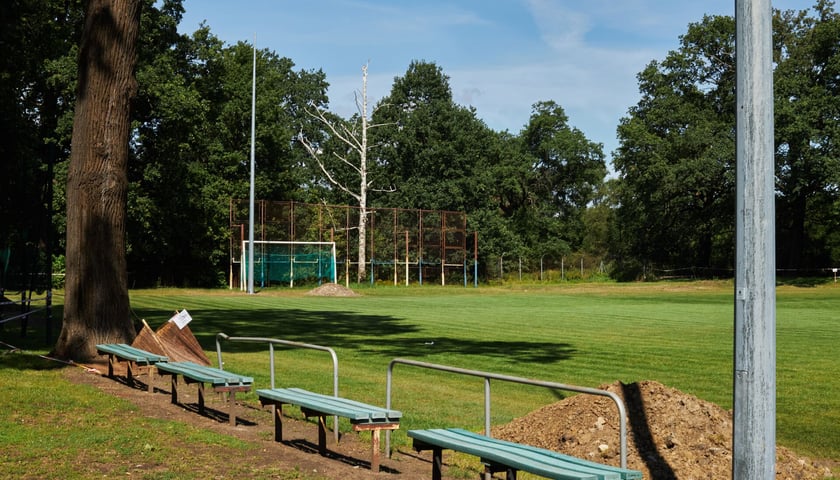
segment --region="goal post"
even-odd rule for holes
[[[275,241],[254,241],[254,253],[253,257],[254,275],[254,281],[264,288],[274,283],[283,283],[293,287],[296,281],[325,281],[337,283],[336,259],[336,251],[335,242]],[[241,278],[247,278],[249,266],[248,260],[249,242],[245,239],[242,243],[241,260]],[[244,282],[240,282],[241,289],[244,290]]]

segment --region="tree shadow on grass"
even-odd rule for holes
[[[36,354],[19,350],[4,352],[0,356],[0,370],[8,369],[13,370],[55,370],[65,368],[66,364],[46,359]]]
[[[410,357],[415,359],[433,355],[461,354],[503,358],[512,362],[535,363],[546,364],[568,359],[576,352],[569,344],[563,343],[523,341],[512,341],[496,340],[492,341],[445,337],[435,337],[435,340],[410,339],[397,339],[393,340],[383,339],[369,340],[359,347],[362,351],[386,356],[390,358],[397,357]]]
[[[347,349],[387,358],[402,357],[423,357],[442,354],[456,354],[501,357],[514,362],[526,362],[551,363],[570,358],[576,352],[569,344],[537,341],[476,340],[442,336],[426,339],[421,336],[422,329],[406,319],[388,315],[374,315],[345,312],[291,309],[239,310],[213,310],[191,309],[190,314],[193,319],[189,326],[203,348],[210,351],[215,350],[215,335],[220,332],[232,337],[261,337],[287,340],[330,347],[337,350]],[[223,352],[257,352],[266,350],[265,344],[228,342],[222,345]],[[157,312],[144,312],[158,316]],[[159,325],[151,325],[154,330]]]

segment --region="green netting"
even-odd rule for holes
[[[336,278],[334,248],[332,244],[299,244],[277,243],[255,243],[254,258],[254,283],[263,286],[268,286],[272,284],[287,284],[328,281],[333,283]],[[249,265],[248,261],[247,246],[243,250],[243,278],[247,278],[247,274]]]

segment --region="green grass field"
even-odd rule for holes
[[[383,405],[388,362],[399,357],[556,382],[596,387],[604,383],[654,380],[730,409],[732,405],[733,347],[733,286],[726,282],[619,284],[466,288],[460,287],[380,287],[360,289],[361,297],[311,297],[302,290],[271,290],[252,295],[226,291],[147,290],[130,292],[134,314],[156,328],[178,310],[186,308],[195,320],[189,325],[214,362],[215,335],[270,337],[334,347],[339,359],[341,395]],[[835,351],[840,344],[840,286],[827,284],[813,287],[781,286],[777,293],[777,441],[810,457],[840,460],[840,361]],[[483,427],[483,380],[398,365],[394,372],[393,407],[405,411],[404,427],[394,435],[394,443],[404,442],[404,430],[432,426]],[[331,362],[324,352],[280,348],[277,354],[277,383],[328,392],[331,387]],[[541,388],[493,383],[493,424],[503,423],[557,400],[561,394]],[[269,385],[268,347],[252,344],[223,343],[225,368],[253,376],[259,388]],[[8,355],[0,355],[0,384],[21,386],[18,370],[29,371],[26,365],[9,366]],[[0,339],[15,345],[18,331],[7,326]],[[0,400],[0,406],[8,412],[17,392]],[[8,441],[0,431],[0,450],[9,449]],[[244,401],[256,401],[253,394],[243,396]]]

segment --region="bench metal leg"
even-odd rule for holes
[[[277,404],[273,406],[274,411],[275,429],[275,441],[282,442],[283,436],[282,415],[282,404]]]
[[[494,473],[505,471],[505,480],[516,480],[518,470],[508,466],[500,465],[493,463],[489,463],[482,459],[485,464],[485,468],[484,479],[491,479]]]
[[[198,382],[198,408],[199,414],[204,414],[205,412],[204,385],[203,382]]]
[[[128,386],[132,387],[133,389],[134,385],[134,381],[133,368],[132,369],[133,362],[129,361],[127,362],[126,363],[126,377]]]
[[[318,436],[319,454],[323,456],[326,455],[326,416],[322,415],[318,415]]]
[[[114,365],[117,360],[114,354],[109,354],[108,369],[108,377],[112,379],[114,378]]]
[[[178,404],[178,384],[177,375],[172,374],[171,377],[171,404]]]
[[[432,448],[433,455],[432,458],[432,480],[442,480],[442,470],[443,466],[442,457],[442,448]]]

